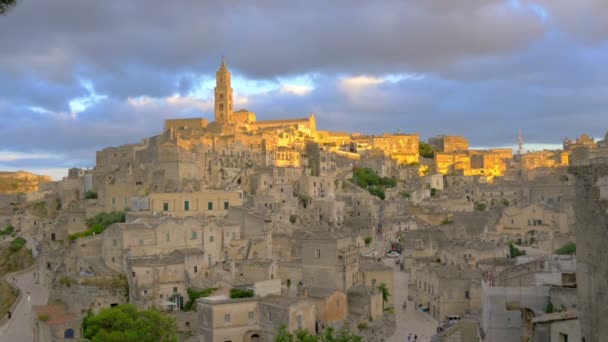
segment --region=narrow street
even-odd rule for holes
[[[33,319],[32,306],[42,305],[46,305],[49,296],[48,289],[34,283],[34,278],[33,274],[35,270],[31,270],[15,277],[17,286],[21,289],[23,295],[10,320],[4,325],[0,327],[0,342],[33,341]],[[27,243],[28,248],[31,248],[34,256],[38,253],[35,248],[35,242],[28,238]],[[14,282],[11,278],[6,280],[10,282]],[[29,289],[30,295],[26,295]]]
[[[400,270],[399,267],[394,265],[394,259],[385,259],[385,263],[394,269],[394,293],[393,297],[396,322],[397,327],[394,335],[387,342],[406,342],[408,334],[412,333],[412,341],[415,334],[418,336],[418,341],[430,341],[431,337],[435,335],[438,323],[430,316],[414,308],[414,301],[407,301],[407,308],[403,311],[402,306],[403,302],[406,301],[408,293],[408,274]]]

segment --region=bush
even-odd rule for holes
[[[184,305],[184,311],[189,311],[193,309],[196,311],[196,304],[195,306],[196,299],[201,298],[207,297],[217,290],[217,288],[208,288],[201,290],[196,290],[192,288],[188,288],[187,291],[189,298],[188,302]]]
[[[11,235],[15,232],[15,228],[11,225],[9,225],[4,228],[6,229],[0,230],[0,236],[5,235]]]
[[[485,211],[487,207],[487,205],[485,203],[481,202],[475,202],[474,205],[474,209],[477,211]]]
[[[48,314],[42,314],[38,316],[38,320],[44,322],[48,321],[50,317]]]
[[[86,220],[86,223],[89,228],[85,231],[73,234],[68,237],[69,241],[73,241],[81,237],[91,236],[95,234],[99,234],[103,232],[107,227],[114,223],[125,222],[125,212],[102,212],[94,217]]]
[[[441,225],[447,225],[452,223],[454,221],[448,218],[445,218],[441,223]]]
[[[296,215],[290,215],[289,219],[290,223],[295,224],[298,216]]]
[[[386,198],[385,197],[385,188],[392,188],[397,185],[397,181],[395,178],[381,177],[376,174],[376,172],[369,168],[360,168],[355,170],[353,176],[354,182],[359,186],[368,190],[369,193],[382,199]]]
[[[365,237],[364,239],[365,245],[369,245],[371,243],[372,239],[372,237]]]
[[[24,239],[20,237],[18,237],[12,241],[11,242],[9,247],[9,251],[12,253],[14,253],[18,251],[26,245],[27,241]]]
[[[408,192],[400,192],[399,195],[404,198],[409,199],[411,198],[411,194]]]
[[[85,199],[96,199],[98,198],[98,194],[96,192],[92,191],[89,191],[85,192]]]
[[[62,276],[59,280],[60,284],[66,287],[71,287],[72,281],[72,279],[68,277],[64,276]]]
[[[576,254],[576,244],[572,242],[570,242],[555,251],[555,253],[561,255],[565,255]]]
[[[510,204],[508,200],[506,199],[502,199],[500,202],[501,204],[505,206],[509,206]]]
[[[434,188],[431,188],[431,197],[435,197],[437,194],[438,190]]]
[[[360,322],[357,326],[357,328],[361,331],[366,330],[368,328],[368,324],[365,322]]]
[[[514,258],[520,256],[526,255],[526,253],[527,252],[519,250],[517,247],[516,248],[512,242],[509,242],[509,247],[511,258]]]
[[[230,288],[230,298],[245,298],[252,297],[254,296],[254,292],[253,290],[245,289],[232,288],[231,290]]]
[[[434,156],[434,149],[428,144],[423,142],[419,142],[419,153],[422,157],[427,158],[433,158]]]

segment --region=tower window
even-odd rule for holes
[[[220,100],[223,100],[223,94],[220,94]]]
[[[219,106],[220,110],[223,110],[224,108],[223,104],[220,104]]]

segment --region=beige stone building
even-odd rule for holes
[[[199,191],[201,192],[179,193],[154,193],[150,194],[150,212],[156,213],[160,213],[176,217],[201,216],[226,216],[228,209],[232,206],[241,206],[243,202],[243,191]]]
[[[305,297],[290,297],[279,295],[267,295],[259,300],[260,323],[265,341],[274,341],[282,325],[285,326],[289,332],[293,332],[299,329],[306,330],[314,334],[316,325],[316,314],[315,305],[312,301]]]
[[[233,341],[256,342],[265,341],[260,326],[260,313],[258,305],[259,298],[255,297],[231,299],[228,295],[221,295],[197,299],[197,309],[199,324],[198,333],[202,342],[218,342]]]

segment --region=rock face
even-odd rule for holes
[[[52,182],[51,177],[48,176],[38,175],[23,171],[18,171],[16,172],[0,172],[0,194],[32,193],[38,191],[40,184]]]
[[[608,341],[608,326],[605,321],[608,316],[608,248],[608,195],[608,161],[580,166],[570,167],[569,172],[575,176],[577,193],[575,202],[577,253],[577,279],[578,305],[583,341],[592,342]]]

